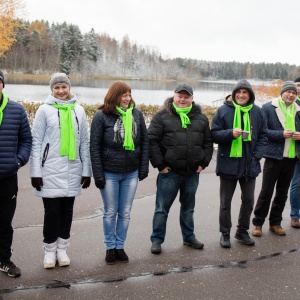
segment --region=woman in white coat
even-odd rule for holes
[[[37,111],[35,117],[32,129],[33,143],[30,161],[30,173],[32,185],[36,190],[34,195],[42,197],[45,211],[43,228],[45,257],[44,258],[44,268],[54,268],[57,260],[60,267],[70,265],[70,260],[66,252],[69,243],[70,233],[73,215],[73,209],[75,197],[81,195],[81,188],[88,188],[90,184],[91,170],[89,151],[89,139],[88,126],[85,113],[83,107],[77,104],[77,97],[70,92],[71,84],[67,75],[63,73],[54,73],[50,79],[50,85],[51,93]]]

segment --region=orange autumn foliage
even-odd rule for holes
[[[280,94],[281,89],[283,82],[283,80],[279,79],[280,80],[275,80],[268,84],[263,83],[263,84],[259,86],[254,88],[256,97],[257,98],[262,102],[265,102],[269,100],[270,99],[278,97]]]
[[[11,48],[13,44],[16,40],[17,29],[23,25],[17,20],[17,16],[18,12],[22,12],[24,7],[22,0],[0,0],[0,57],[4,57],[6,52]]]

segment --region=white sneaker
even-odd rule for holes
[[[57,252],[57,258],[59,266],[69,266],[70,264],[70,259],[67,254],[66,251],[66,249],[59,249],[58,247]]]
[[[45,251],[44,262],[44,268],[49,269],[51,268],[55,268],[56,262],[56,257],[55,252],[49,252]]]
[[[45,256],[44,257],[44,268],[48,269],[53,268],[55,267],[56,263],[56,256],[57,242],[55,242],[50,244],[44,243]]]
[[[70,259],[67,254],[66,251],[69,245],[69,240],[67,239],[58,238],[57,243],[57,250],[56,255],[58,262],[59,266],[63,267],[64,266],[69,266],[70,264]]]

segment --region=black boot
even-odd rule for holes
[[[224,232],[221,234],[220,243],[221,247],[226,248],[230,248],[231,246],[230,237],[230,233],[228,232]]]
[[[243,230],[237,229],[235,236],[236,239],[240,241],[244,244],[250,246],[254,245],[255,243],[255,241],[254,240],[250,238],[249,233],[245,230]]]

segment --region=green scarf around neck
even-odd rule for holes
[[[3,115],[3,111],[5,108],[8,102],[8,99],[6,95],[4,95],[6,94],[2,92],[2,103],[0,107],[0,126],[2,123]]]
[[[285,121],[285,125],[284,129],[286,130],[290,130],[295,131],[294,109],[294,104],[293,102],[290,106],[290,110],[288,111],[284,102],[281,97],[280,95],[278,98],[278,100],[280,107],[284,114],[286,119]],[[288,151],[288,158],[295,158],[296,156],[296,151],[295,140],[292,138],[290,138],[290,143]]]
[[[126,109],[126,111],[122,110],[119,106],[116,106],[116,110],[119,112],[122,117],[122,121],[124,128],[125,134],[124,139],[123,146],[125,150],[129,150],[133,151],[135,148],[135,147],[132,135],[132,126],[133,124],[132,111],[134,107],[132,103],[131,106]]]
[[[76,160],[76,142],[75,138],[74,125],[71,110],[73,110],[76,104],[65,105],[53,104],[51,105],[59,110],[60,114],[60,155],[63,156],[68,156],[69,160]]]
[[[253,106],[253,104],[251,104],[247,106],[243,106],[239,105],[233,101],[232,102],[232,103],[235,107],[235,111],[233,123],[233,128],[241,128],[242,126],[241,112],[243,112],[243,120],[244,130],[249,132],[248,138],[244,139],[243,139],[241,135],[232,141],[231,149],[230,153],[230,157],[242,157],[242,144],[243,140],[245,141],[251,141],[251,134],[250,119],[249,112]]]
[[[191,124],[189,117],[187,115],[191,110],[192,109],[192,105],[191,105],[188,107],[182,108],[178,108],[173,101],[173,106],[176,112],[180,117],[182,125],[182,128],[187,128],[187,125],[190,124]]]

